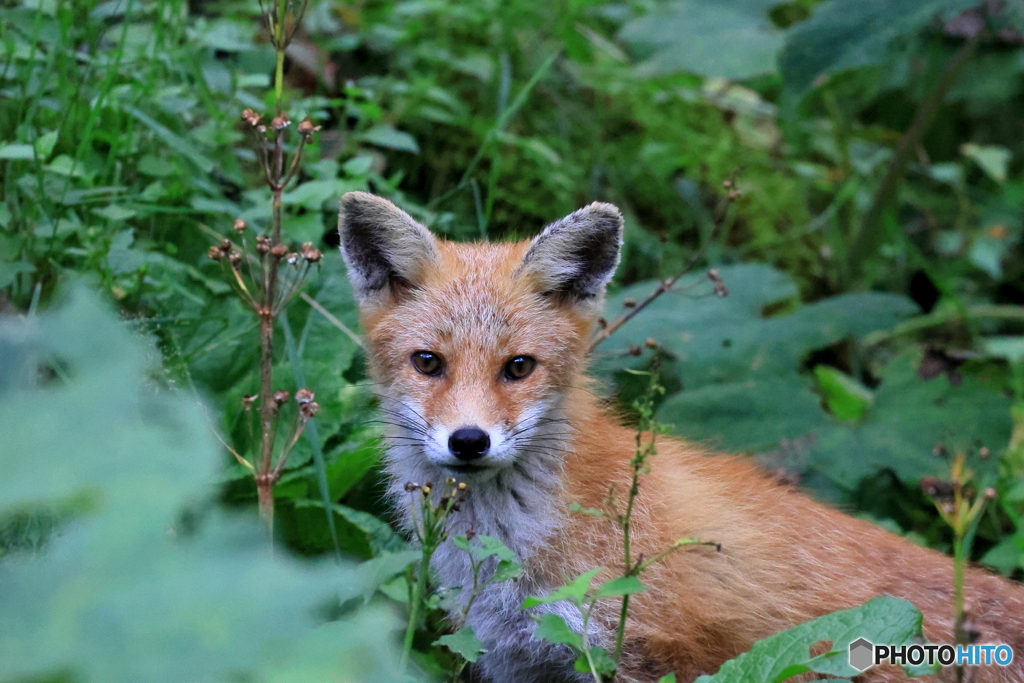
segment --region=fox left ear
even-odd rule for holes
[[[597,298],[601,296],[619,261],[624,221],[618,208],[609,203],[594,203],[547,226],[534,241],[517,272],[535,277],[544,293],[558,293],[578,301]]]

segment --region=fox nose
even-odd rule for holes
[[[450,452],[458,459],[464,461],[470,461],[480,458],[488,452],[490,445],[489,435],[484,431],[476,427],[463,427],[454,431],[450,436],[448,444]]]

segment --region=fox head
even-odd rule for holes
[[[526,468],[530,459],[564,450],[558,440],[562,401],[583,368],[606,285],[617,266],[624,222],[616,206],[596,202],[548,226],[534,240],[503,244],[461,244],[440,239],[386,199],[355,191],[342,197],[339,224],[342,252],[357,298],[368,348],[370,372],[379,389],[392,443],[391,457],[400,459],[426,478],[436,475],[485,480],[513,467]]]

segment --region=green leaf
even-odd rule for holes
[[[59,135],[58,131],[51,131],[37,138],[34,144],[34,147],[40,161],[46,161],[49,157],[56,145]]]
[[[176,134],[168,128],[137,108],[127,105],[121,105],[124,111],[135,118],[147,127],[169,147],[177,153],[187,157],[202,173],[208,173],[214,168],[214,162],[200,152],[192,143]]]
[[[0,159],[17,160],[33,160],[35,157],[35,150],[32,145],[20,143],[9,143],[4,145],[0,146]]]
[[[454,653],[459,655],[471,663],[476,662],[480,654],[484,652],[481,641],[476,636],[471,626],[465,626],[452,634],[444,635],[432,644],[446,647]]]
[[[819,365],[814,368],[815,375],[818,380],[819,387],[825,396],[830,411],[839,419],[854,422],[860,420],[874,401],[874,394],[868,389],[848,375],[833,367],[824,365]]]
[[[399,131],[389,124],[380,124],[359,135],[357,139],[382,147],[418,154],[420,150],[416,140],[410,134]]]
[[[865,638],[871,642],[897,645],[914,643],[922,637],[922,617],[917,608],[907,601],[890,597],[877,597],[858,607],[834,612],[755,643],[749,651],[723,664],[715,675],[698,677],[697,683],[724,683],[736,681],[761,681],[776,683],[792,676],[811,671],[832,676],[855,676],[861,673],[848,664],[848,645],[858,638]],[[831,651],[813,658],[810,653],[811,647],[822,641],[832,641]],[[925,669],[916,669],[922,674]]]
[[[35,271],[35,266],[26,262],[15,262],[11,263],[5,262],[0,262],[0,290],[6,287],[14,282],[18,275],[25,273],[30,273]]]
[[[632,45],[656,51],[641,67],[641,73],[659,75],[684,71],[704,76],[741,79],[774,72],[776,68],[776,55],[783,43],[783,33],[774,27],[767,13],[777,3],[772,0],[719,0],[712,2],[697,0],[676,0],[655,6],[647,14],[626,24],[618,35],[620,39]]]
[[[229,517],[210,508],[211,485],[222,459],[196,395],[158,391],[149,379],[150,365],[160,352],[135,336],[91,295],[77,290],[66,304],[32,320],[0,319],[0,431],[5,438],[4,477],[0,478],[0,519],[25,506],[63,506],[63,501],[84,500],[71,514],[78,516],[35,553],[5,564],[0,589],[0,680],[39,678],[57,670],[81,681],[172,683],[186,672],[189,680],[221,680],[232,677],[279,682],[302,671],[318,680],[337,681],[333,670],[358,671],[358,680],[396,680],[395,654],[389,636],[395,622],[380,610],[360,611],[353,621],[314,628],[309,613],[356,576],[349,566],[296,561],[283,552],[270,553],[265,531],[250,518]],[[58,377],[39,387],[40,367],[54,368]]]
[[[489,578],[489,583],[500,583],[518,578],[523,573],[523,568],[521,564],[512,561],[502,560],[498,564],[493,575]]]
[[[961,153],[975,162],[990,178],[998,183],[1004,183],[1007,178],[1007,171],[1012,155],[1011,151],[1004,147],[979,145],[972,143],[966,143],[960,146]]]
[[[482,560],[492,556],[497,556],[500,560],[508,562],[515,560],[515,554],[500,540],[494,537],[486,535],[478,535],[475,537],[479,544],[473,546],[471,551],[478,559]]]
[[[619,667],[607,650],[599,646],[595,646],[590,649],[590,658],[594,668],[592,668],[585,655],[581,654],[574,662],[574,668],[581,673],[589,673],[596,672],[601,678],[601,680],[611,680]]]
[[[885,64],[890,54],[890,47],[900,39],[915,34],[936,18],[945,19],[975,4],[977,0],[827,0],[816,7],[813,16],[788,29],[785,44],[779,56],[779,68],[786,89],[800,99],[825,82],[829,76],[852,69]]]
[[[658,683],[676,683],[676,673],[669,673],[659,679]]]
[[[354,578],[344,589],[341,594],[342,602],[358,595],[362,598],[364,602],[368,602],[376,591],[385,583],[404,571],[407,567],[420,559],[422,554],[417,550],[406,550],[401,552],[387,553],[362,563],[357,567]]]
[[[594,599],[617,597],[645,592],[646,590],[640,580],[635,576],[623,576],[609,580],[597,588],[593,595]]]
[[[994,449],[1008,442],[1013,427],[1009,412],[1011,399],[1003,395],[993,383],[969,374],[962,375],[958,386],[943,375],[926,380],[918,375],[919,354],[909,353],[897,357],[879,371],[881,384],[875,391],[875,406],[857,426],[834,425],[819,432],[817,443],[809,453],[809,465],[845,490],[852,490],[865,478],[885,469],[893,471],[902,482],[915,487],[923,476],[944,477],[948,475],[947,463],[933,455],[935,445],[948,439],[955,432],[955,443],[979,443]],[[972,462],[972,468],[979,474],[994,473],[998,464],[997,460]]]
[[[990,336],[983,339],[983,347],[986,354],[992,357],[1003,358],[1013,363],[1019,363],[1024,361],[1024,336]]]
[[[596,568],[579,576],[572,582],[559,588],[546,596],[538,597],[531,596],[526,598],[523,604],[524,609],[543,604],[549,604],[562,601],[570,601],[577,605],[583,601],[593,580],[604,568]]]
[[[588,515],[598,517],[606,518],[610,515],[606,511],[599,509],[585,507],[576,502],[572,502],[569,507],[570,512]]]
[[[122,222],[137,215],[136,211],[118,206],[118,205],[111,204],[105,207],[97,209],[93,209],[93,213],[114,222]]]
[[[549,612],[542,615],[535,629],[534,636],[552,643],[570,645],[578,650],[582,649],[583,643],[582,636],[570,628],[561,616]]]

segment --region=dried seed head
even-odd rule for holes
[[[300,403],[299,410],[301,417],[307,420],[316,416],[320,410],[318,403],[314,401],[307,401],[309,402]]]
[[[291,252],[286,255],[285,259],[288,264],[295,265],[299,262],[299,253]]]
[[[419,484],[411,481],[407,481],[403,486],[404,490],[411,493],[419,489],[420,488]]]
[[[270,251],[270,243],[268,238],[264,236],[258,236],[256,239],[255,251],[259,254],[264,255]]]
[[[211,246],[208,251],[208,257],[215,261],[219,261],[224,255],[222,251],[216,246]]]
[[[645,342],[645,346],[650,349],[655,350],[659,347],[658,343],[652,338],[648,338]]]
[[[423,495],[426,496],[430,494],[432,487],[428,481],[428,484],[424,485],[421,490]]]
[[[241,118],[252,126],[257,127],[260,121],[261,116],[255,112],[251,109],[247,108],[242,113]]]
[[[274,256],[280,258],[286,256],[288,252],[288,247],[283,244],[276,244],[270,249],[270,253]]]
[[[245,231],[247,225],[244,221],[240,219],[235,220],[233,228],[237,233],[241,233]]]
[[[636,300],[632,298],[628,298],[623,301],[623,306],[626,308],[634,308],[637,304]]]
[[[296,402],[302,404],[311,402],[314,400],[315,396],[313,392],[306,388],[301,388],[296,392],[295,397]]]
[[[250,411],[253,405],[257,398],[257,395],[249,395],[247,394],[242,397],[241,404],[245,411]]]
[[[733,184],[731,180],[727,179],[722,182],[723,189],[724,188],[728,188],[732,187]]]
[[[608,323],[606,319],[602,317],[600,317],[597,321],[598,326],[602,329],[605,329],[608,325]]]
[[[988,458],[990,454],[989,448],[985,447],[981,447],[979,450],[979,456],[982,458]]]
[[[225,238],[221,242],[218,246],[221,251],[226,254],[231,251],[233,245],[230,240]]]
[[[288,391],[280,390],[274,393],[273,398],[275,402],[279,407],[288,401],[290,397],[290,393]]]
[[[987,487],[983,493],[984,497],[988,500],[994,500],[997,496],[996,490],[992,487]]]
[[[460,491],[466,491],[468,488],[468,484],[464,482],[460,482],[459,484],[458,482],[457,489]]]
[[[321,130],[321,126],[315,126],[309,117],[305,117],[299,124],[297,130],[304,137],[308,139],[314,133]]]
[[[323,255],[319,250],[315,248],[311,242],[307,242],[302,245],[302,257],[310,264],[318,263],[321,259]]]
[[[271,128],[274,130],[282,130],[290,125],[291,122],[287,114],[281,114],[275,117],[274,117],[271,123]]]
[[[635,345],[629,347],[627,354],[631,356],[638,356],[642,355],[642,347]]]
[[[227,256],[228,261],[234,266],[240,265],[242,259],[242,255],[237,251],[231,251]]]
[[[466,531],[466,536],[467,540],[471,540],[477,535],[474,529],[471,528]]]

